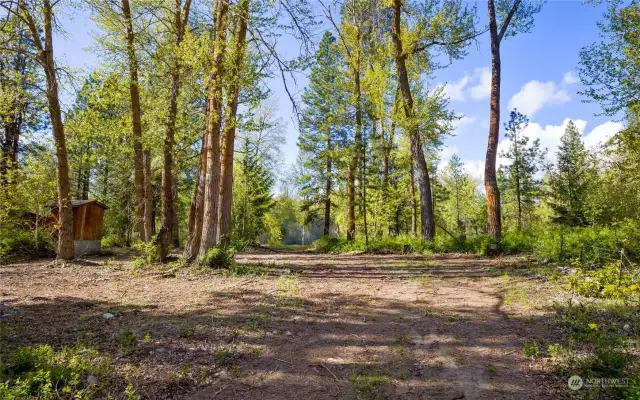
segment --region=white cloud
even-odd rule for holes
[[[583,138],[585,146],[592,149],[604,143],[618,132],[624,128],[624,127],[620,122],[609,121],[594,128],[587,136]]]
[[[465,97],[463,92],[465,87],[469,82],[469,76],[465,76],[455,83],[448,83],[443,86],[444,93],[445,97],[448,97],[452,101],[464,101]]]
[[[547,148],[547,158],[551,163],[555,164],[557,159],[557,152],[567,125],[570,120],[568,117],[559,125],[550,125],[542,126],[537,123],[530,123],[523,132],[532,141],[540,138],[541,148]],[[595,127],[588,133],[586,133],[587,122],[585,120],[575,119],[573,121],[582,137],[586,147],[592,149],[605,142],[623,128],[622,124],[618,122],[609,121]],[[474,178],[483,181],[484,173],[484,160],[465,160],[464,162],[466,171]],[[509,140],[503,139],[498,146],[498,154],[502,153],[507,151],[510,145]],[[503,157],[498,156],[497,166],[510,164],[511,161]]]
[[[562,82],[562,85],[570,85],[579,82],[578,78],[573,71],[569,71],[564,74]]]
[[[541,82],[534,80],[522,86],[519,92],[514,95],[509,102],[509,109],[517,108],[521,112],[531,118],[538,111],[545,106],[555,104],[568,103],[571,99],[566,90],[562,87],[557,85],[553,82]]]
[[[474,76],[478,77],[478,83],[470,89],[470,93],[471,97],[475,100],[480,100],[488,98],[490,96],[491,84],[491,69],[487,67],[475,69],[474,72]]]
[[[468,116],[464,115],[459,119],[453,122],[453,127],[454,129],[453,134],[455,135],[459,135],[464,127],[473,124],[477,119],[477,117],[473,116]]]
[[[471,176],[474,181],[483,182],[484,176],[485,160],[475,160],[473,161],[465,161],[464,164],[465,171]]]
[[[474,100],[481,100],[489,97],[491,84],[491,71],[489,67],[475,68],[471,74],[467,73],[461,78],[453,83],[437,84],[436,88],[440,87],[443,88],[444,95],[452,101],[465,101],[470,98]]]

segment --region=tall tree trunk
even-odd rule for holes
[[[489,131],[488,141],[485,164],[485,174],[484,179],[487,205],[488,219],[488,233],[494,239],[500,241],[502,232],[500,196],[496,174],[496,164],[499,139],[500,119],[500,96],[501,74],[500,43],[509,25],[519,6],[521,0],[516,0],[506,17],[499,31],[497,24],[494,0],[488,0],[488,8],[489,30],[491,45],[492,71],[492,78],[490,94],[490,108]]]
[[[146,242],[151,241],[155,233],[154,200],[152,184],[151,157],[150,150],[146,148],[143,152],[143,166],[144,170],[143,179],[144,199],[143,203],[144,217],[144,230],[145,234],[144,239]]]
[[[142,133],[140,101],[137,58],[135,52],[135,41],[129,0],[122,0],[122,5],[124,21],[126,28],[127,51],[129,72],[129,85],[131,108],[133,137],[134,161],[134,179],[135,201],[136,225],[141,240],[146,241],[150,240],[149,232],[146,229],[147,223],[145,209],[145,185],[144,158],[142,144]]]
[[[235,71],[232,71],[227,92],[227,110],[225,126],[221,136],[221,167],[220,202],[218,225],[219,243],[224,246],[228,245],[231,225],[232,200],[233,192],[233,169],[234,147],[236,124],[236,118],[238,103],[238,96],[239,92],[244,59],[248,13],[250,0],[242,0],[239,4],[239,12],[238,19],[236,23],[234,55],[232,65]]]
[[[208,250],[217,244],[218,215],[219,211],[220,173],[220,130],[222,119],[222,93],[224,72],[224,57],[226,49],[226,40],[228,21],[228,0],[217,0],[216,5],[215,32],[213,65],[208,84],[209,112],[206,128],[206,154],[207,160],[203,215],[203,222],[199,255],[203,256]]]
[[[362,118],[361,81],[360,50],[356,49],[355,61],[353,59],[352,71],[354,82],[354,93],[356,125],[356,129],[354,141],[354,153],[350,163],[348,174],[347,183],[347,240],[354,240],[356,232],[355,223],[355,180],[358,169],[362,142]],[[360,44],[360,32],[358,27],[357,38]]]
[[[416,199],[415,181],[415,177],[413,161],[411,160],[409,168],[410,193],[411,199],[411,210],[412,214],[411,225],[411,231],[413,236],[417,236],[417,223],[418,219],[417,212],[418,207]]]
[[[485,175],[484,179],[487,205],[488,219],[488,232],[490,236],[496,240],[501,240],[501,220],[500,195],[497,181],[496,170],[497,150],[499,141],[500,117],[500,84],[501,74],[500,43],[497,36],[497,25],[493,0],[488,0],[489,14],[489,21],[491,44],[492,72],[492,79],[490,95],[490,110],[489,133],[485,164]]]
[[[44,40],[44,45],[40,38],[40,33],[30,12],[24,3],[20,3],[34,43],[38,51],[37,59],[42,66],[45,74],[46,84],[46,93],[51,121],[57,164],[58,217],[59,233],[57,255],[58,259],[69,260],[74,259],[73,215],[71,201],[69,194],[70,189],[68,159],[65,134],[59,98],[59,94],[54,57],[53,42],[53,12],[50,0],[43,0]]]
[[[207,161],[207,143],[208,135],[204,134],[201,148],[201,160],[195,184],[195,191],[191,202],[187,230],[187,237],[183,254],[183,258],[186,263],[190,263],[195,260],[199,252],[202,229],[203,211]],[[209,101],[206,99],[207,106],[206,119],[208,119],[208,107]]]
[[[169,247],[177,227],[176,221],[177,217],[175,210],[176,205],[175,182],[173,182],[173,151],[175,136],[178,101],[180,89],[180,81],[181,67],[178,55],[183,38],[189,13],[191,0],[187,0],[183,10],[181,0],[175,0],[173,27],[176,41],[173,60],[169,77],[169,107],[165,127],[165,134],[163,152],[163,156],[161,208],[161,228],[162,236],[160,242],[160,261],[165,263],[169,251]]]
[[[327,148],[326,171],[325,200],[324,204],[325,208],[324,213],[324,226],[323,233],[326,237],[330,234],[331,212],[331,201],[332,179],[332,150],[331,131],[329,127],[329,131],[327,137]]]
[[[435,236],[435,228],[431,190],[430,180],[419,131],[414,117],[413,102],[406,66],[406,59],[407,55],[403,53],[402,43],[400,38],[401,14],[401,0],[393,0],[392,7],[393,12],[392,19],[392,39],[394,46],[399,86],[404,100],[403,105],[405,116],[408,122],[408,132],[410,141],[411,155],[415,164],[418,175],[418,188],[420,196],[421,226],[421,237],[425,240],[432,240]]]

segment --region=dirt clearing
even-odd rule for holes
[[[202,274],[179,274],[169,277],[150,271],[134,272],[127,257],[97,257],[66,266],[56,266],[47,261],[0,266],[0,300],[5,328],[4,346],[47,344],[57,346],[90,345],[109,355],[123,381],[131,382],[141,398],[160,399],[493,399],[501,398],[534,399],[569,397],[565,379],[553,375],[543,360],[524,357],[523,344],[531,340],[554,341],[553,313],[548,309],[556,290],[548,283],[527,276],[528,264],[525,258],[481,259],[466,255],[426,256],[400,255],[334,255],[299,253],[254,252],[237,255],[238,263],[250,265],[244,275]]]

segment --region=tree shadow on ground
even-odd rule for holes
[[[419,284],[410,279],[427,274],[443,281],[493,277],[491,261],[482,261],[476,272],[467,261],[453,260],[436,265],[386,269],[389,262],[401,262],[401,258],[388,258],[384,261],[367,258],[345,266],[327,261],[313,265],[311,260],[303,260],[304,274],[290,274],[287,265],[273,267],[274,274],[299,283],[344,279],[337,271],[343,269],[346,277],[371,281],[371,293],[350,293],[349,289],[318,291],[308,294],[291,283],[276,286],[236,287],[226,290],[211,289],[190,311],[176,310],[168,312],[160,296],[151,304],[62,295],[7,299],[3,302],[4,348],[48,343],[56,348],[81,344],[94,347],[111,358],[117,375],[130,374],[138,393],[145,399],[253,399],[396,398],[400,399],[509,398],[560,398],[568,394],[557,390],[558,380],[542,371],[522,356],[522,344],[532,338],[548,337],[553,316],[512,316],[501,310],[501,292],[470,286],[457,293],[455,284],[442,294],[433,293],[410,299],[376,291],[376,284],[401,281],[390,289],[402,291]],[[123,340],[125,332],[135,333],[135,341]],[[482,299],[482,304],[466,302],[465,297]],[[414,258],[415,263],[423,263],[425,258]],[[235,282],[243,282],[241,278],[229,278]],[[158,278],[155,282],[172,282]],[[374,261],[380,265],[366,266]]]

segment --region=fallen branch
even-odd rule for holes
[[[338,379],[334,373],[327,367],[323,364],[318,364],[318,366],[322,367],[328,371],[334,378],[337,382]]]

